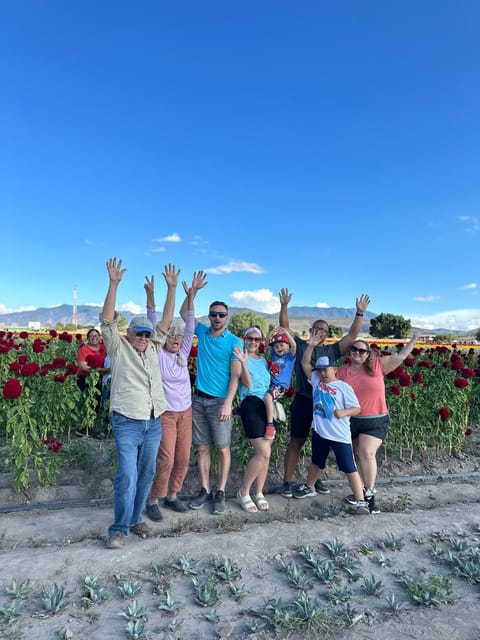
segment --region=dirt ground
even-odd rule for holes
[[[430,455],[407,462],[393,460],[381,465],[377,497],[382,513],[369,516],[350,515],[341,504],[348,485],[334,469],[329,473],[330,494],[300,500],[288,499],[269,492],[270,511],[253,515],[244,513],[234,497],[236,486],[233,477],[225,516],[212,516],[206,509],[179,514],[164,510],[164,521],[152,524],[154,536],[144,541],[132,535],[122,550],[106,550],[103,540],[113,512],[109,500],[80,507],[44,508],[30,504],[18,511],[5,509],[0,516],[0,637],[45,640],[55,638],[116,640],[129,637],[125,614],[134,601],[147,610],[143,615],[144,629],[137,637],[156,639],[271,638],[333,637],[340,640],[430,639],[441,640],[476,640],[480,638],[479,575],[469,580],[455,573],[451,558],[468,547],[471,559],[480,556],[480,458],[472,451],[459,459],[446,455]],[[329,617],[323,627],[307,626],[292,603],[301,601],[301,592],[289,579],[286,569],[290,563],[291,572],[311,581],[304,593]],[[437,606],[414,605],[404,583],[424,584],[441,576],[450,581]],[[220,574],[223,565],[223,577],[236,568],[240,574],[231,576],[232,588],[222,579],[216,584],[217,596],[204,608],[197,603],[191,570],[201,582],[214,573]],[[300,552],[308,546],[317,559],[332,558],[331,549],[342,544],[346,559],[342,564],[341,552],[333,563],[334,581],[328,584],[315,574]],[[9,621],[6,612],[14,599],[6,593],[13,580],[30,582],[21,613]],[[95,576],[109,594],[103,602],[87,607],[82,602],[85,576]],[[42,606],[42,590],[49,590],[54,583],[66,590],[65,605],[52,616]],[[126,581],[142,586],[134,598],[125,598],[118,587]],[[164,610],[169,592],[180,607],[171,613]],[[387,601],[392,596],[404,607],[395,613]],[[371,595],[367,587],[373,582],[380,582],[379,595]],[[282,616],[281,612],[295,609],[296,615]],[[281,614],[272,625],[273,609]],[[234,598],[234,589],[245,597]]]

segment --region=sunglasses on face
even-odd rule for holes
[[[320,333],[328,333],[328,329],[322,327],[322,328],[317,327],[313,327],[309,330],[311,334]]]
[[[223,318],[227,317],[228,313],[226,312],[218,312],[213,311],[209,312],[209,317],[213,318],[217,318],[218,317],[223,319]]]
[[[252,341],[258,343],[260,343],[261,342],[261,338],[257,337],[251,337],[247,336],[246,340]]]
[[[360,348],[358,348],[354,346],[351,347],[351,352],[353,353],[357,353],[361,355],[368,353],[368,349]]]
[[[167,337],[173,339],[183,339],[184,335],[183,333],[179,333],[175,334],[171,333],[173,334],[167,334]]]
[[[144,337],[147,338],[151,338],[151,333],[146,331],[141,331],[139,332],[135,332],[135,336],[138,338]]]

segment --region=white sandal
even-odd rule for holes
[[[242,496],[239,489],[237,493],[237,498],[239,501],[241,507],[245,512],[250,513],[257,513],[257,507],[253,501],[250,495]]]
[[[254,500],[257,506],[260,511],[265,511],[269,509],[269,504],[262,492],[260,492],[255,495]]]

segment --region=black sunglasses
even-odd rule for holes
[[[218,318],[223,318],[227,317],[228,313],[226,312],[218,312],[212,311],[210,312],[209,313],[209,317],[213,318],[220,317]]]
[[[140,332],[135,332],[136,337],[141,337],[150,338],[152,334],[150,332],[144,331],[138,331]]]
[[[359,355],[363,355],[369,352],[369,350],[367,349],[362,348],[358,348],[354,346],[351,347],[351,352],[361,354]]]

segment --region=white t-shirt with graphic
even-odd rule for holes
[[[340,380],[336,380],[326,383],[322,382],[317,372],[313,370],[311,380],[308,380],[312,386],[313,396],[313,417],[312,428],[321,436],[326,439],[343,443],[351,443],[350,420],[350,416],[339,418],[335,417],[334,412],[335,409],[348,409],[354,407],[360,407],[359,402],[351,386],[347,383]]]

